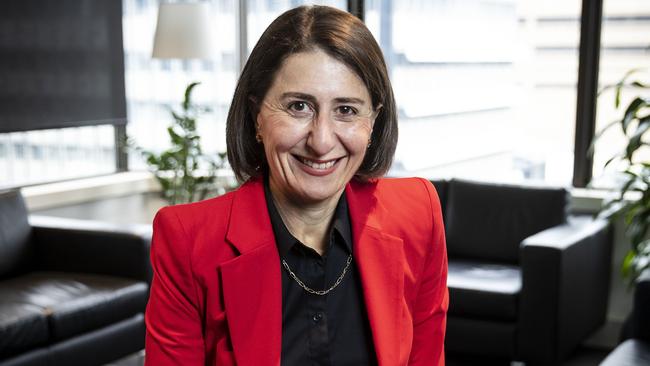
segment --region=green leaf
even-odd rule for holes
[[[620,103],[622,86],[622,82],[616,85],[615,95],[615,99],[614,104],[616,109],[618,109],[620,107]]]
[[[184,111],[188,111],[190,109],[191,105],[191,94],[193,90],[196,86],[200,84],[200,82],[191,82],[187,87],[184,94],[184,99],[182,103],[182,107]]]
[[[153,155],[149,155],[146,160],[149,165],[159,166],[160,164],[160,159],[158,159],[155,155],[151,154]]]
[[[641,97],[637,97],[631,102],[627,108],[621,121],[623,132],[627,134],[627,129],[632,121],[635,119],[637,111],[641,108],[648,105],[648,101]]]
[[[633,68],[627,71],[624,75],[622,79],[623,82],[632,75],[636,73],[641,72],[647,70],[647,68],[643,67],[639,67],[641,68]]]
[[[597,96],[599,97],[606,91],[612,89],[616,89],[616,92],[619,92],[619,103],[620,101],[620,91],[624,88],[635,88],[646,89],[650,88],[650,84],[645,84],[636,80],[628,83],[624,79],[614,84],[607,85],[597,92]],[[615,102],[615,105],[618,109],[618,104],[617,106]]]
[[[172,116],[177,123],[182,125],[182,124],[185,119],[185,117],[181,116],[179,116],[176,112],[172,110],[171,112]]]
[[[630,250],[629,250],[624,258],[621,268],[621,273],[624,278],[629,278],[631,274],[631,272],[633,265],[634,260],[636,256],[636,251],[632,249]]]
[[[627,79],[632,75],[638,72],[645,70],[645,68],[636,68],[629,70],[617,84],[615,84],[616,91],[615,92],[615,107],[618,109],[620,105],[620,96],[622,88],[625,86],[626,82]]]
[[[196,132],[196,119],[194,118],[187,118],[185,121],[185,126],[186,130],[194,132],[195,130]]]
[[[616,155],[607,160],[605,164],[604,165],[605,168],[609,166],[612,162],[618,159],[620,159],[620,156]]]
[[[171,183],[169,179],[158,176],[156,176],[157,179],[161,185],[162,188],[164,192],[165,191],[169,190]]]
[[[644,134],[650,127],[650,117],[644,121],[640,121],[639,125],[634,133],[630,138],[626,148],[626,158],[631,162],[633,154],[641,147],[641,140]]]
[[[633,247],[638,249],[638,245],[642,242],[648,230],[648,214],[647,210],[640,208],[635,209],[637,210],[631,211],[635,213],[631,217],[630,223],[627,230]]]
[[[173,127],[171,126],[167,128],[168,133],[170,137],[172,144],[182,146],[184,143],[184,138],[175,132]]]

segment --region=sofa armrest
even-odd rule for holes
[[[650,269],[645,269],[638,278],[635,286],[633,314],[634,321],[633,326],[634,337],[650,342]]]
[[[563,358],[588,335],[605,321],[609,290],[611,263],[611,230],[607,221],[588,218],[573,218],[566,223],[543,231],[528,238],[523,241],[520,250],[522,274],[522,290],[520,299],[519,336],[519,353],[522,359],[549,362],[557,362]]]
[[[90,273],[119,276],[144,281],[151,283],[152,272],[149,259],[149,255],[152,230],[151,225],[120,225],[102,222],[31,215],[29,219],[33,232],[37,269],[45,270]]]

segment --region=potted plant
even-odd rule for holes
[[[227,190],[233,188],[227,180],[219,180],[217,174],[219,169],[224,168],[226,160],[226,153],[220,153],[215,156],[211,156],[203,153],[200,142],[200,137],[196,129],[196,120],[202,113],[209,112],[208,108],[194,104],[191,98],[193,89],[200,83],[195,82],[188,85],[185,91],[180,112],[170,110],[174,121],[167,129],[171,144],[170,148],[159,153],[143,149],[135,144],[132,140],[127,140],[127,145],[140,153],[144,158],[150,169],[154,174],[162,189],[162,196],[171,204],[192,202],[223,193]]]
[[[634,69],[625,74],[621,81],[602,90],[613,88],[615,93],[614,104],[616,109],[622,111],[621,117],[610,123],[596,135],[595,142],[605,131],[616,127],[620,128],[625,137],[625,148],[607,161],[605,167],[617,164],[616,169],[622,178],[622,184],[617,190],[615,198],[606,201],[601,209],[600,216],[610,220],[622,219],[625,226],[625,233],[631,242],[631,247],[627,253],[621,267],[622,275],[632,285],[643,270],[650,267],[650,239],[648,233],[650,226],[650,161],[642,159],[639,152],[642,148],[650,146],[650,92],[650,86],[632,78],[645,70],[641,69]],[[630,103],[621,108],[621,94],[624,89],[632,90],[638,93]]]

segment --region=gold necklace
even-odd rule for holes
[[[295,274],[290,268],[286,261],[283,258],[282,263],[284,267],[292,278],[306,291],[313,294],[322,296],[327,294],[339,285],[342,281],[344,277],[348,270],[352,260],[352,255],[350,254],[347,259],[346,265],[341,274],[333,285],[329,289],[325,290],[315,290],[305,285]]]

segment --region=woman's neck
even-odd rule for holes
[[[313,249],[322,256],[325,252],[327,247],[328,235],[328,231],[330,226],[340,197],[343,192],[338,193],[326,201],[316,203],[306,204],[296,201],[284,195],[282,191],[278,189],[274,189],[273,184],[270,184],[270,189],[272,194],[272,198],[284,223],[291,234],[303,244]]]

